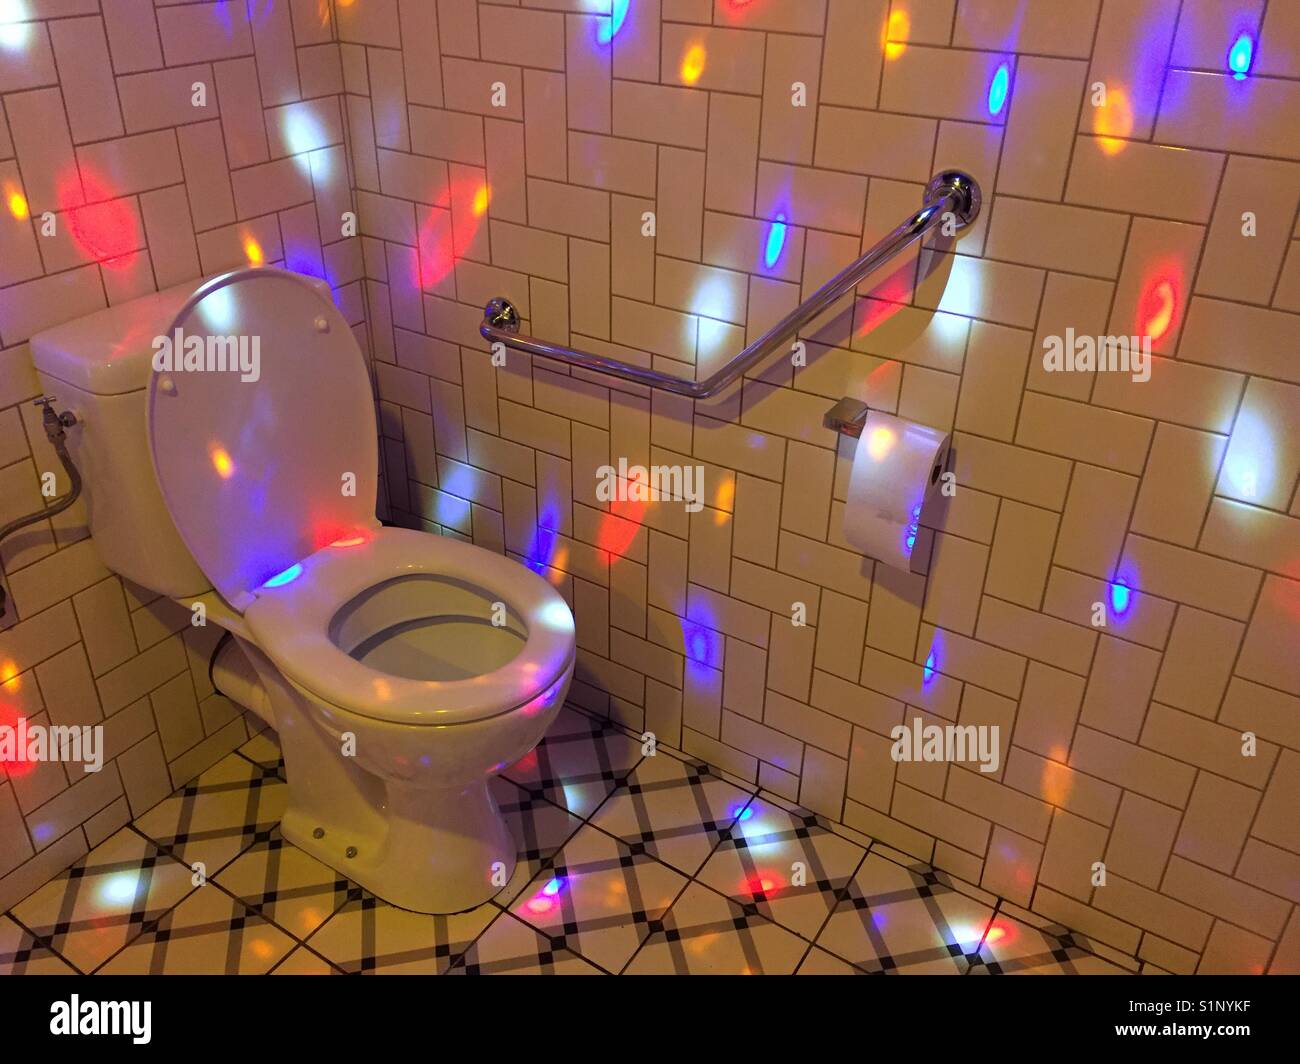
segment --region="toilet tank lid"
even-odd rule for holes
[[[33,336],[30,342],[33,362],[41,373],[92,394],[113,395],[143,390],[149,385],[155,339],[168,331],[187,299],[210,278],[202,278],[94,312],[43,331]],[[330,292],[327,282],[307,278],[328,297]]]

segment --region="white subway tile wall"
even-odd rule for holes
[[[1293,341],[1300,324],[1300,5],[1226,0],[306,0],[241,5],[24,1],[29,20],[0,40],[0,184],[0,521],[32,506],[48,453],[27,401],[37,393],[25,340],[52,322],[253,257],[328,277],[374,360],[388,518],[509,553],[551,579],[575,608],[579,648],[572,700],[1168,970],[1300,971],[1300,665],[1300,370]],[[0,903],[13,900],[237,742],[246,725],[207,685],[203,641],[176,610],[105,572],[76,511],[0,547],[14,609],[0,633],[5,703],[29,716],[120,722],[114,765],[92,784],[40,770],[0,785]],[[775,357],[717,399],[695,403],[512,352],[495,368],[477,329],[487,299],[508,296],[534,335],[681,374],[709,373],[918,204],[930,173],[968,167],[985,189],[984,214],[967,233],[911,251],[806,333],[806,364]],[[853,447],[821,428],[821,413],[842,395],[955,432],[957,487],[919,536],[915,574],[877,566],[849,548],[841,533]],[[913,720],[999,726],[999,768],[892,760],[890,729]],[[601,500],[595,471],[619,462],[703,467],[702,507]],[[1045,370],[1044,343],[1066,334],[1152,337],[1151,376]],[[64,239],[38,235],[44,210],[87,219]],[[1243,33],[1255,46],[1247,76],[1234,78],[1228,58]],[[355,204],[361,239],[343,239],[338,218]]]

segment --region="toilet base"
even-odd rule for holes
[[[284,757],[289,798],[280,826],[283,838],[387,903],[423,914],[449,914],[469,910],[491,899],[508,884],[516,868],[517,845],[489,789],[490,776],[482,775],[467,783],[446,787],[417,786],[367,771],[354,756],[342,756],[340,744],[345,723],[334,719],[335,709],[310,702],[309,697],[289,683],[257,648],[241,640],[241,645],[267,689]]]
[[[457,790],[412,789],[384,781],[387,799],[383,832],[349,830],[349,825],[322,823],[322,817],[296,808],[292,796],[280,828],[285,839],[383,900],[403,909],[430,914],[451,914],[475,908],[494,897],[510,880],[516,868],[516,844],[484,779]]]

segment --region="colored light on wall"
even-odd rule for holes
[[[25,47],[32,35],[32,23],[24,21],[30,17],[27,9],[26,0],[0,0],[0,48],[13,51],[21,50]]]
[[[1157,342],[1168,334],[1174,322],[1177,309],[1177,289],[1171,280],[1158,280],[1150,285],[1143,296],[1140,317],[1140,331],[1142,335],[1149,336],[1153,342]]]
[[[326,179],[330,176],[328,156],[322,152],[313,164],[311,153],[328,146],[330,138],[327,130],[307,105],[297,104],[285,108],[281,113],[280,126],[285,145],[297,168],[310,179],[315,164],[317,179]]]
[[[262,247],[258,241],[250,235],[245,235],[242,241],[242,247],[247,263],[253,266],[260,266],[265,264],[265,254]]]
[[[1131,136],[1134,124],[1133,107],[1126,90],[1118,86],[1111,86],[1106,89],[1105,103],[1094,109],[1093,132],[1099,136],[1099,146],[1106,155],[1118,155],[1127,145],[1127,138]]]
[[[475,217],[481,217],[487,212],[491,197],[489,185],[483,184],[475,192],[471,204],[471,210]]]
[[[1131,589],[1121,579],[1111,583],[1109,591],[1111,607],[1116,616],[1123,616],[1131,606]]]
[[[695,44],[688,49],[681,63],[680,74],[682,81],[689,85],[694,85],[699,81],[705,69],[707,58],[706,49],[700,44]]]
[[[1010,72],[1009,65],[1004,62],[997,69],[990,85],[988,96],[988,111],[991,116],[996,117],[1003,111],[1010,93]]]
[[[932,681],[936,671],[936,654],[934,649],[930,649],[923,667],[922,679],[924,684],[928,684]]]
[[[613,0],[612,11],[607,19],[602,19],[597,31],[597,39],[600,44],[609,44],[622,28],[627,16],[630,6],[631,0]]]
[[[1242,33],[1233,44],[1228,56],[1228,66],[1235,80],[1244,80],[1251,68],[1254,56],[1254,41],[1248,33]]]
[[[302,574],[303,570],[301,563],[295,563],[294,565],[267,580],[262,587],[271,588],[275,588],[283,586],[294,581]]]
[[[145,246],[140,217],[128,199],[122,197],[104,177],[83,160],[80,165],[69,165],[56,178],[56,199],[59,211],[64,213],[68,232],[77,248],[85,258],[107,265],[112,269],[125,266],[128,261],[121,258]]]
[[[30,210],[28,202],[22,192],[11,186],[6,185],[5,192],[5,204],[12,217],[18,220],[26,220],[30,215]]]
[[[788,228],[784,214],[779,214],[776,219],[770,224],[764,253],[764,265],[770,269],[775,265],[783,252],[787,237]]]
[[[891,12],[886,24],[883,44],[885,57],[890,60],[896,59],[905,53],[910,32],[910,16],[908,12],[900,8]]]

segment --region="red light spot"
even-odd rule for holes
[[[1168,334],[1175,323],[1178,310],[1178,290],[1175,281],[1165,278],[1159,278],[1148,285],[1142,296],[1139,309],[1139,334],[1149,336],[1154,344],[1158,342]]]
[[[110,269],[125,268],[130,263],[121,257],[140,248],[143,240],[138,217],[127,199],[118,198],[106,181],[93,171],[83,167],[79,175],[70,172],[60,178],[56,195],[71,237],[81,251],[90,259],[103,264]]]
[[[770,896],[781,889],[784,884],[775,873],[759,873],[747,879],[742,892],[755,896],[761,895]]]
[[[0,758],[0,769],[10,778],[17,778],[25,776],[32,772],[35,766],[25,758],[25,751],[16,749],[11,754],[6,751]],[[0,704],[0,728],[16,730],[21,716],[14,707],[4,704]]]
[[[337,539],[331,542],[329,546],[340,548],[347,548],[362,545],[368,541],[367,537],[362,535],[346,537]]]
[[[611,501],[611,512],[603,517],[597,533],[597,546],[602,550],[618,556],[624,555],[634,540],[643,520],[648,503],[643,500],[619,499]],[[638,482],[636,477],[630,477],[627,484],[628,494],[632,492],[632,484]]]
[[[453,272],[456,260],[452,236],[451,218],[448,210],[435,208],[429,210],[418,234],[418,261],[419,275],[417,279],[421,289],[425,291],[432,291]]]

